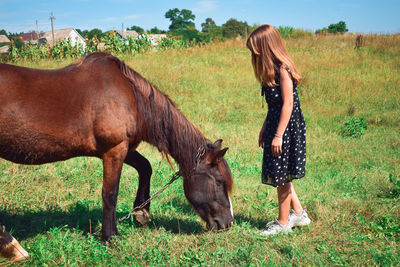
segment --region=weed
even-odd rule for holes
[[[392,189],[390,192],[390,196],[394,198],[396,198],[400,196],[400,179],[396,179],[393,174],[389,174],[389,182],[391,183],[393,188]]]
[[[347,137],[359,138],[363,135],[365,130],[367,129],[367,125],[364,119],[363,118],[355,117],[351,117],[345,119],[342,129],[342,136]]]

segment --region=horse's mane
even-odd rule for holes
[[[208,141],[205,137],[179,110],[169,97],[160,91],[138,73],[127,66],[124,62],[113,56],[103,53],[94,53],[75,63],[79,65],[92,59],[105,58],[116,63],[122,73],[128,80],[131,84],[135,94],[136,100],[136,105],[141,126],[147,128],[144,132],[143,140],[157,147],[160,152],[167,156],[170,155],[176,160],[179,165],[181,174],[188,178],[196,163],[195,158],[200,147],[209,145]]]

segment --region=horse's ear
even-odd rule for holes
[[[216,150],[221,150],[222,141],[224,141],[222,139],[218,139],[213,145],[218,149]]]
[[[220,161],[224,156],[226,152],[229,148],[227,147],[228,148],[224,148],[224,149],[212,152],[210,154],[207,158],[208,164],[218,164]]]

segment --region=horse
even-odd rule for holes
[[[155,146],[165,157],[171,156],[179,165],[179,175],[183,177],[184,194],[195,211],[205,222],[208,230],[219,230],[231,227],[233,220],[233,211],[230,197],[233,185],[232,174],[224,156],[228,148],[222,149],[221,139],[212,143],[183,115],[169,97],[116,57],[100,52],[88,55],[64,68],[49,70],[34,69],[6,64],[0,64],[0,158],[19,164],[42,164],[66,160],[74,157],[85,156],[101,158],[103,166],[102,204],[103,208],[101,233],[103,241],[108,241],[111,237],[119,235],[116,220],[116,208],[121,171],[124,163],[136,169],[139,177],[137,194],[133,207],[138,207],[149,198],[152,168],[148,160],[136,150],[138,146],[143,141]],[[27,258],[28,253],[19,247],[19,243],[0,226],[0,254],[15,260]],[[144,209],[148,212],[151,204],[147,204]]]

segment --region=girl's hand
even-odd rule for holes
[[[272,154],[276,157],[282,154],[282,138],[278,137],[274,137],[272,141],[271,147],[272,151]]]

